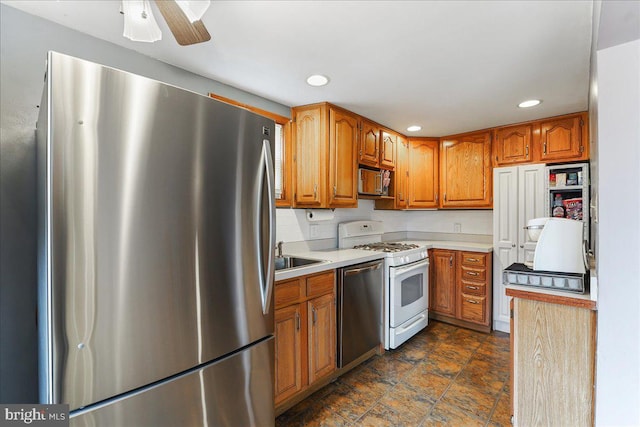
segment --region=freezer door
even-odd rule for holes
[[[90,410],[71,413],[70,424],[73,427],[120,426],[152,427],[201,426],[255,426],[266,427],[275,425],[272,378],[274,366],[267,361],[273,357],[273,337],[238,353],[195,371]]]
[[[40,278],[42,315],[39,320],[43,338],[42,402],[69,403],[72,410],[174,375],[232,352],[272,334],[273,245],[274,203],[272,151],[273,121],[226,104],[152,80],[58,54],[51,54],[49,62],[49,130],[45,145],[46,161],[44,209],[46,225],[42,240],[47,254]]]

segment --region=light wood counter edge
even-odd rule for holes
[[[522,289],[522,287],[506,286],[506,295],[512,297],[556,304],[587,309],[595,311],[597,310],[596,302],[582,295],[577,296],[567,295],[560,295],[547,293],[542,290],[538,290],[534,291],[530,289]]]

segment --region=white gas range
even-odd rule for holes
[[[353,248],[383,252],[385,256],[385,282],[384,309],[385,313],[384,332],[385,349],[395,349],[425,327],[428,323],[428,252],[425,244],[417,241],[383,242],[382,237],[384,231],[382,222],[376,221],[352,221],[339,224],[338,229],[338,248]]]

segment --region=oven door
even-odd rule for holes
[[[428,259],[424,259],[410,264],[396,267],[390,267],[389,281],[390,289],[390,327],[394,328],[399,326],[414,316],[428,309]]]

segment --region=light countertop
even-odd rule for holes
[[[316,264],[289,269],[276,271],[274,280],[279,281],[347,266],[379,259],[385,259],[385,253],[356,249],[326,249],[328,250],[304,251],[296,251],[294,252],[286,251],[285,255],[321,260],[325,262]],[[493,248],[492,244],[454,241],[426,241],[412,240],[409,242],[415,242],[425,246],[428,249],[432,248],[489,253]]]

